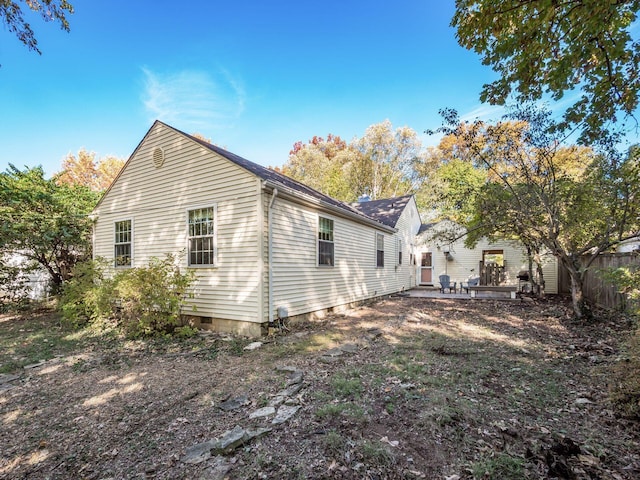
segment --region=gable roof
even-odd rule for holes
[[[402,213],[412,198],[412,194],[389,199],[384,199],[369,201],[353,204],[353,207],[365,215],[379,222],[391,227],[395,227]]]
[[[146,138],[156,125],[160,125],[188,138],[193,141],[255,175],[273,187],[291,192],[298,198],[309,198],[323,206],[347,216],[387,231],[394,231],[395,223],[392,225],[369,215],[352,205],[335,199],[320,192],[304,184],[290,178],[274,170],[262,166],[212,144],[188,134],[163,122],[156,120],[145,135],[132,154],[129,159],[133,157]],[[111,188],[111,185],[97,204],[100,204]],[[115,183],[126,166],[126,164],[111,184]]]

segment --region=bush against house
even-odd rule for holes
[[[161,334],[188,333],[187,329],[180,329],[180,316],[194,280],[193,271],[182,272],[176,264],[176,257],[168,254],[162,259],[152,258],[146,266],[126,269],[109,276],[110,268],[102,261],[89,261],[78,265],[74,271],[74,276],[64,289],[60,304],[61,311],[64,319],[71,324],[79,326],[89,323],[99,323],[114,321],[119,328],[131,337],[151,336]]]

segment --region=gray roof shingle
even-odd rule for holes
[[[379,222],[391,227],[395,228],[398,221],[402,213],[411,199],[413,195],[405,195],[400,197],[362,202],[360,203],[352,204],[354,208],[358,209],[363,214]]]

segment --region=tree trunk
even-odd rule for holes
[[[583,288],[584,274],[579,265],[579,261],[574,259],[568,259],[562,263],[567,267],[571,282],[572,305],[575,318],[582,319],[589,316],[589,310],[584,295]]]

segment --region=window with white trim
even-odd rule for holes
[[[376,267],[380,268],[384,267],[384,234],[376,233]]]
[[[402,265],[402,241],[401,239],[397,239],[397,263],[398,265]]]
[[[117,221],[114,224],[114,267],[130,267],[132,264],[132,219]]]
[[[215,230],[216,205],[207,207],[194,209],[188,211],[188,264],[191,266],[214,266],[216,262],[216,228]]]
[[[334,221],[331,219],[323,217],[318,217],[318,242],[317,246],[318,256],[318,266],[334,266]]]

